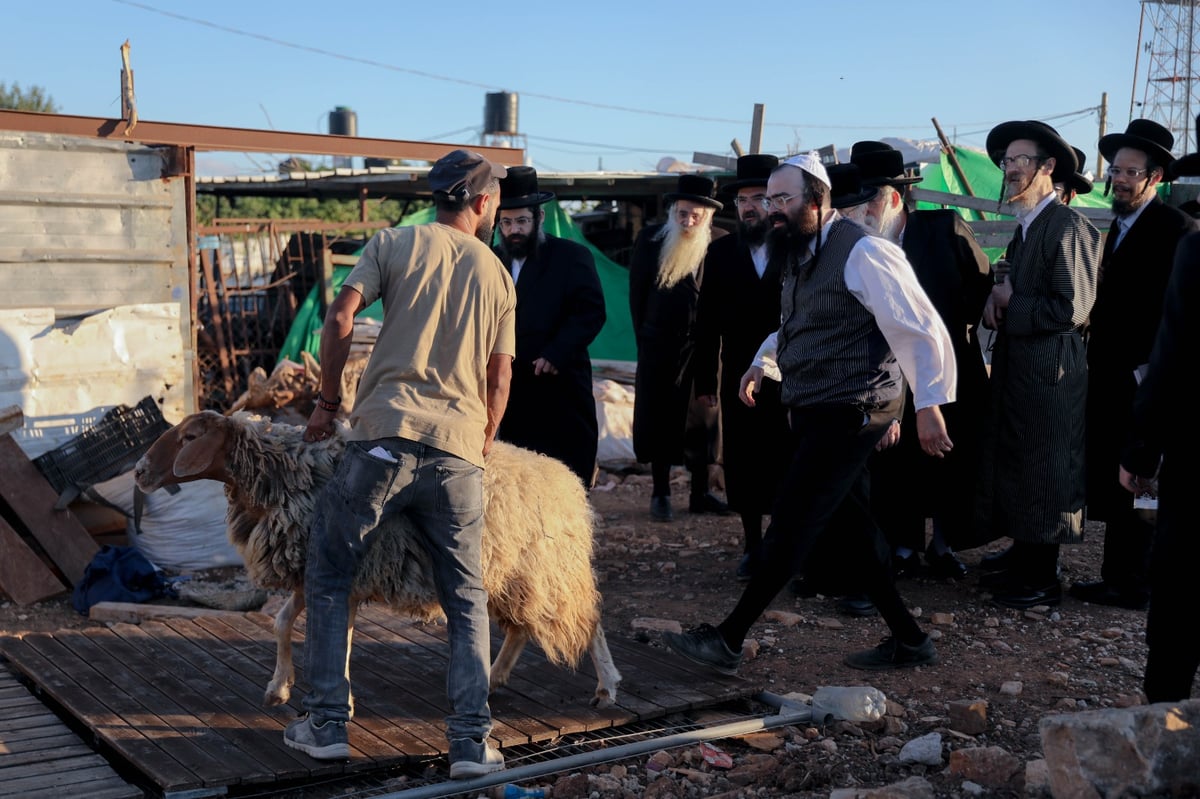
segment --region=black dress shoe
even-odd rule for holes
[[[1143,591],[1129,590],[1123,591],[1102,580],[1073,583],[1069,590],[1071,596],[1084,602],[1141,611],[1148,608],[1148,592]]]
[[[857,617],[869,617],[878,615],[878,610],[866,594],[853,594],[838,598],[836,602],[837,609],[844,614]]]
[[[997,553],[985,556],[979,561],[979,570],[986,572],[997,572],[1006,571],[1012,568],[1015,564],[1015,558],[1012,545]]]
[[[1061,583],[1056,582],[1043,586],[1032,586],[1022,583],[1013,584],[997,589],[992,598],[992,602],[1005,607],[1023,610],[1043,605],[1052,606],[1061,604],[1063,593]]]
[[[673,511],[669,496],[652,496],[650,503],[650,515],[652,520],[660,522],[669,522],[673,521]]]
[[[694,513],[711,513],[720,515],[729,514],[729,505],[710,492],[700,495],[692,495],[689,500],[689,512]]]
[[[927,549],[925,553],[925,559],[930,575],[939,579],[961,579],[967,575],[967,567],[956,555],[953,551],[947,550],[939,554]]]

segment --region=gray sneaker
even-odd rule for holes
[[[732,652],[717,629],[710,624],[702,624],[684,633],[665,632],[662,638],[668,646],[677,653],[694,662],[709,667],[722,674],[735,676],[742,659],[742,651]]]
[[[466,779],[480,777],[503,769],[505,764],[503,755],[486,740],[480,741],[470,738],[458,738],[450,740],[450,779]]]
[[[915,646],[905,645],[889,635],[877,647],[848,655],[843,659],[844,665],[863,670],[886,670],[935,664],[939,661],[931,639],[926,635],[921,643]]]
[[[285,729],[284,735],[285,743],[288,747],[302,751],[314,758],[323,760],[350,759],[350,751],[345,722],[333,720],[328,720],[319,724],[314,724],[308,715],[290,722]]]

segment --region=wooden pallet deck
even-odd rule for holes
[[[143,790],[120,777],[103,757],[95,752],[7,669],[0,667],[0,797],[27,799],[61,799],[67,796],[87,796],[96,799],[143,799]]]
[[[317,761],[284,746],[281,730],[299,712],[304,676],[298,669],[299,690],[287,707],[263,708],[260,700],[275,663],[271,618],[259,613],[176,619],[0,638],[0,650],[22,674],[167,797],[200,797],[230,792],[233,786],[255,786],[318,777],[366,775],[445,754],[445,672],[448,654],[444,626],[416,624],[379,608],[363,607],[358,616],[351,665],[356,711],[349,735],[354,757],[347,763]],[[610,648],[623,677],[616,707],[599,710],[590,707],[596,677],[586,657],[577,673],[551,666],[534,646],[526,649],[509,685],[491,698],[495,741],[500,747],[547,742],[565,735],[626,725],[755,695],[762,687],[696,670],[670,653],[609,633]],[[301,619],[296,632],[298,667],[303,644]],[[0,732],[10,719],[0,702]]]

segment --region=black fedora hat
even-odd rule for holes
[[[771,173],[779,164],[778,156],[767,154],[749,154],[738,157],[736,167],[736,179],[730,182],[722,184],[719,190],[723,193],[732,193],[742,188],[760,186],[765,187]]]
[[[540,205],[554,199],[556,195],[551,192],[539,191],[538,187],[536,170],[529,166],[515,166],[508,168],[507,176],[501,179],[501,196],[500,209],[507,209],[529,207]]]
[[[695,202],[719,210],[723,208],[723,204],[714,198],[715,185],[713,180],[705,176],[694,174],[680,174],[676,191],[664,194],[665,199],[669,202],[674,202],[681,199]]]
[[[1111,163],[1120,149],[1126,147],[1143,151],[1164,169],[1164,178],[1168,172],[1167,168],[1175,159],[1171,151],[1174,145],[1174,136],[1168,129],[1158,123],[1148,119],[1135,119],[1128,124],[1124,133],[1109,134],[1100,138],[1098,146],[1102,155]]]
[[[919,175],[910,175],[906,173],[902,152],[885,143],[877,141],[860,141],[851,146],[850,163],[857,165],[860,171],[863,184],[871,186],[905,186],[920,182],[923,178]]]
[[[1069,172],[1057,165],[1051,176],[1054,183],[1062,183],[1072,190],[1076,195],[1090,193],[1094,187],[1093,182],[1084,175],[1086,159],[1086,154],[1079,148],[1072,146],[1077,162],[1077,169]]]
[[[1073,149],[1052,126],[1037,120],[1003,122],[990,130],[986,140],[987,155],[995,162],[1002,158],[1010,143],[1016,140],[1025,139],[1035,141],[1056,160],[1056,168],[1069,166],[1071,172],[1075,172],[1078,166]]]
[[[1165,179],[1173,180],[1179,177],[1200,176],[1200,152],[1183,155],[1167,166]],[[1197,115],[1196,120],[1197,142],[1200,147],[1200,115]]]
[[[852,163],[830,165],[826,169],[831,182],[830,197],[831,206],[836,209],[841,209],[856,206],[869,201],[879,194],[879,185],[865,185],[862,181],[862,174],[860,168]]]

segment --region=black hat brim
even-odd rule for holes
[[[501,195],[500,210],[516,208],[531,207],[543,204],[556,198],[554,192],[539,191],[534,194],[528,194],[511,198],[507,198]]]
[[[1188,177],[1200,175],[1200,153],[1191,153],[1177,159],[1168,166],[1167,173],[1171,180],[1181,177]]]
[[[863,178],[863,185],[901,187],[911,185],[923,181],[923,176],[919,175],[908,176],[885,178],[881,177],[869,178]]]
[[[762,178],[751,178],[734,181],[722,184],[719,191],[723,194],[735,192],[743,188],[758,187],[766,188],[768,180],[767,176]]]
[[[1164,169],[1164,178],[1170,171],[1166,168],[1176,160],[1171,152],[1154,141],[1143,137],[1121,133],[1104,135],[1098,142],[1098,148],[1103,156],[1111,163],[1119,150],[1125,147],[1139,150],[1148,154]]]
[[[853,195],[842,195],[835,197],[831,197],[830,203],[832,208],[837,209],[852,207],[865,203],[875,198],[879,192],[879,186],[873,185],[864,185],[859,192]]]
[[[1071,172],[1077,171],[1078,165],[1074,152],[1070,146],[1060,135],[1054,134],[1042,127],[1026,121],[1012,121],[999,124],[989,132],[986,142],[988,158],[995,158],[996,153],[1003,153],[1012,142],[1019,139],[1027,139],[1039,143],[1056,161],[1056,166],[1069,165]]]
[[[1078,173],[1074,173],[1063,183],[1077,195],[1087,194],[1093,191],[1094,187],[1093,181]]]
[[[680,199],[687,200],[719,210],[723,209],[724,204],[710,197],[688,193],[670,192],[672,193],[664,193],[664,197],[670,204]]]

